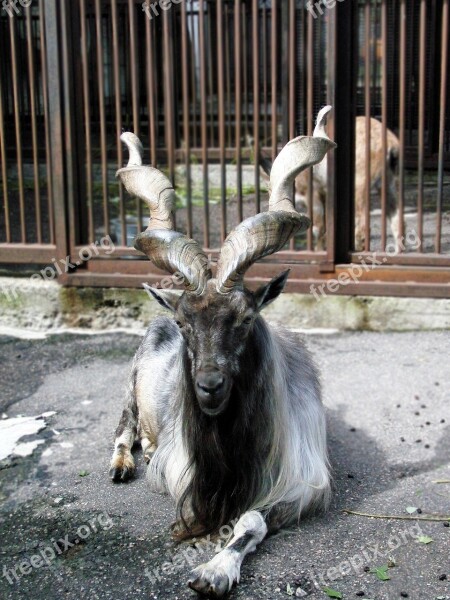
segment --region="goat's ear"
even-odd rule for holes
[[[255,298],[257,310],[261,310],[276,299],[284,289],[290,270],[290,268],[279,275],[273,278],[269,283],[262,286],[255,292]]]
[[[176,311],[176,306],[179,299],[180,295],[173,291],[154,288],[143,282],[143,286],[149,296],[150,297],[155,299],[162,307],[174,312]]]

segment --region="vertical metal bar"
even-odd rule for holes
[[[364,207],[365,211],[365,251],[370,251],[370,232],[371,234],[370,219],[371,189],[371,40],[371,4],[369,0],[366,0],[365,7],[365,104],[365,138],[366,142],[365,147],[365,203]],[[374,43],[376,38],[374,37]]]
[[[118,168],[121,168],[123,161],[123,150],[120,138],[122,130],[122,113],[121,96],[120,73],[119,46],[118,20],[117,7],[117,0],[111,0],[112,39],[114,92],[115,100],[116,147]],[[118,182],[119,190],[119,217],[121,225],[121,245],[127,246],[127,229],[124,199],[124,190],[120,181]]]
[[[130,57],[131,73],[132,114],[133,116],[133,128],[134,132],[138,137],[140,134],[139,101],[139,87],[138,80],[139,66],[137,48],[136,46],[137,42],[136,17],[135,13],[136,5],[134,0],[128,0],[129,28]],[[142,201],[136,196],[136,203],[138,231],[141,231],[142,225]]]
[[[248,68],[248,29],[247,5],[245,2],[242,6],[241,16],[242,14],[242,45],[243,67],[243,94],[244,116],[244,128],[245,132],[248,132],[250,127],[249,122],[249,99]]]
[[[262,70],[263,82],[262,86],[263,92],[263,125],[264,145],[267,145],[268,135],[268,59],[267,22],[267,7],[265,3],[262,7]]]
[[[439,72],[436,59],[439,60],[440,39],[438,33],[438,23],[440,24],[438,13],[438,7],[441,8],[441,2],[428,3],[427,30],[433,34],[427,36],[427,56],[426,63],[427,67],[426,86],[426,108],[427,114],[432,118],[427,118],[425,122],[425,136],[426,142],[425,155],[433,148],[437,148],[439,135],[439,112],[436,102],[431,101],[432,98],[437,99],[439,96]]]
[[[357,5],[352,2],[345,2],[336,5],[335,9],[329,12],[329,24],[327,53],[330,58],[328,84],[328,103],[334,107],[334,116],[329,125],[329,135],[338,145],[340,151],[328,153],[327,220],[327,258],[335,263],[348,262],[349,254],[354,242],[354,215],[353,208],[354,186],[355,104],[356,82],[354,61],[356,40],[353,35]],[[341,40],[347,40],[344,45]]]
[[[95,0],[96,41],[97,61],[97,78],[99,106],[100,132],[101,165],[102,175],[102,181],[103,215],[105,234],[109,235],[109,204],[108,181],[107,150],[106,128],[104,78],[103,49],[102,24],[102,5],[100,0]]]
[[[406,138],[405,133],[406,111],[406,30],[407,23],[406,18],[406,0],[401,0],[400,5],[400,44],[399,63],[400,61],[399,75],[400,79],[399,84],[399,135],[400,147],[399,151],[398,196],[398,205],[400,222],[399,223],[399,233],[401,240],[404,235],[404,216],[405,194],[405,152]]]
[[[297,28],[297,37],[300,41],[298,51],[298,68],[300,73],[298,91],[298,133],[305,133],[306,108],[304,99],[306,98],[306,79],[305,75],[307,71],[306,63],[307,59],[306,42],[307,20],[307,13],[304,11],[300,11],[300,21]]]
[[[328,263],[335,264],[336,260],[336,234],[338,218],[336,214],[337,204],[336,194],[337,190],[336,163],[336,156],[329,152],[327,156],[327,191],[325,205],[326,233],[326,245],[327,259]],[[339,65],[334,54],[337,44],[337,33],[338,23],[336,17],[335,10],[328,21],[327,36],[328,75],[327,90],[327,104],[333,105],[335,99],[337,94],[336,85],[336,81]],[[334,141],[335,137],[335,117],[336,107],[334,106],[333,113],[328,125],[328,134]],[[354,240],[354,226],[352,223],[351,228],[351,234]]]
[[[205,31],[205,0],[200,0],[199,5],[199,43],[200,65],[200,86],[201,134],[202,156],[203,180],[204,216],[204,247],[208,249],[210,244],[209,221],[209,193],[208,170],[208,154],[207,131],[207,96],[206,73]]]
[[[443,196],[444,170],[445,132],[447,100],[448,52],[449,30],[449,0],[443,0],[442,15],[441,59],[440,119],[439,124],[439,144],[438,167],[438,187],[436,217],[436,239],[435,246],[436,252],[441,253],[442,218]]]
[[[88,204],[88,219],[89,241],[93,241],[95,238],[94,224],[93,187],[92,159],[91,126],[90,96],[89,87],[89,70],[87,44],[87,31],[86,0],[80,0],[81,36],[81,53],[84,109],[84,121],[86,152],[86,188]]]
[[[217,56],[218,77],[217,81],[218,89],[218,110],[219,132],[219,148],[221,175],[220,179],[221,195],[221,241],[223,242],[226,236],[227,229],[226,198],[226,185],[225,142],[225,120],[224,73],[224,56],[223,33],[223,0],[217,0]]]
[[[277,153],[277,53],[277,16],[278,0],[272,0],[271,17],[271,98],[272,104],[271,108],[272,116],[272,126],[271,130],[272,144],[272,161],[275,160]]]
[[[373,71],[372,86],[375,93],[375,105],[377,109],[380,102],[378,85],[379,81],[379,72],[378,49],[378,34],[381,17],[381,4],[382,0],[374,0],[374,30],[375,34],[374,39],[374,49],[373,54],[374,58],[373,67]]]
[[[296,131],[296,53],[296,11],[295,0],[289,0],[289,138],[291,139],[295,137]]]
[[[260,143],[260,118],[259,75],[259,4],[258,0],[252,0],[252,10],[253,54],[253,124],[255,175],[255,196],[256,212],[260,213],[260,178],[259,165]]]
[[[173,72],[173,65],[171,47],[171,38],[169,30],[169,11],[165,11],[162,15],[163,21],[163,37],[164,59],[164,99],[165,111],[166,133],[166,142],[168,158],[169,174],[171,180],[174,185],[175,181],[175,172],[174,167],[175,163],[174,156],[174,126],[173,103],[174,101],[172,76]]]
[[[158,149],[160,130],[159,122],[163,120],[162,116],[164,109],[164,103],[161,112],[161,104],[160,91],[163,87],[163,77],[158,72],[156,66],[156,61],[158,53],[158,43],[161,44],[160,35],[158,40],[158,37],[156,33],[156,24],[152,24],[150,29],[151,35],[151,53],[152,53],[154,69],[151,81],[152,85],[154,102],[154,134],[155,138],[154,147],[154,166],[157,167],[159,159],[158,158]],[[164,102],[164,96],[163,98],[163,104]]]
[[[296,43],[296,13],[295,0],[289,0],[289,37],[288,41],[289,45],[289,51],[288,64],[289,74],[288,78],[289,84],[289,99],[288,104],[289,108],[288,125],[288,135],[289,139],[295,138],[296,112]],[[290,249],[295,251],[295,237],[292,237],[290,241]],[[295,204],[295,183],[292,190],[292,199]]]
[[[135,9],[136,5],[134,0],[128,0],[129,25],[130,47],[131,84],[132,98],[132,108],[134,133],[138,136],[140,132],[139,109],[138,82],[138,73],[139,69],[138,64],[138,60],[136,44],[137,43],[136,20]]]
[[[314,22],[312,13],[309,11],[307,22],[307,95],[306,102],[307,106],[306,110],[307,118],[307,135],[312,135],[313,129],[314,95]],[[308,169],[307,176],[308,185],[307,186],[307,210],[309,218],[312,220],[313,216],[313,200],[314,188],[313,173],[312,169]],[[308,250],[312,250],[312,231],[310,227],[307,231],[307,246]]]
[[[146,69],[147,77],[147,98],[148,110],[149,128],[150,150],[150,159],[151,163],[155,168],[157,165],[157,148],[156,131],[155,96],[154,70],[155,65],[154,61],[153,44],[152,21],[148,17],[146,20],[146,47],[147,65]]]
[[[415,73],[416,52],[417,42],[415,35],[413,34],[408,36],[407,43],[408,49],[407,54],[408,58],[406,67],[406,71],[408,74],[408,93],[413,99],[416,91],[416,78],[411,75]],[[407,104],[407,117],[406,121],[409,125],[407,133],[407,140],[408,146],[414,146],[417,142],[413,137],[415,130],[414,124],[415,120],[414,111],[416,103],[415,99]],[[409,22],[415,23],[417,15],[417,2],[407,4],[408,23]]]
[[[420,30],[419,53],[419,104],[418,127],[418,196],[417,201],[418,217],[418,230],[419,246],[418,251],[422,251],[423,245],[423,210],[424,188],[424,170],[425,148],[425,111],[426,103],[425,99],[426,89],[426,40],[427,29],[426,25],[427,15],[427,11],[426,0],[421,0],[420,9]]]
[[[382,0],[381,11],[382,47],[383,47],[382,56],[382,152],[383,158],[387,157],[387,91],[388,79],[387,50],[388,52],[387,39],[388,32],[387,23],[387,0]],[[386,247],[386,236],[387,192],[387,162],[385,158],[382,162],[382,176],[381,199],[381,250],[384,251]]]
[[[215,69],[217,64],[217,44],[214,43],[213,37],[213,33],[215,30],[213,25],[214,15],[213,5],[210,1],[207,5],[208,14],[207,29],[207,37],[206,37],[208,49],[207,53],[208,57],[208,64],[209,68],[207,70],[208,90],[209,120],[209,142],[212,147],[216,148],[218,144],[218,139],[216,135],[216,123],[215,119],[217,115],[217,90],[215,90],[214,84],[217,78]]]
[[[55,244],[54,207],[53,183],[51,173],[51,149],[50,126],[49,92],[48,87],[47,49],[46,28],[45,1],[41,0],[39,4],[40,15],[39,22],[40,31],[41,51],[42,90],[44,114],[45,136],[46,160],[47,190],[47,198],[49,226],[49,236],[51,244]]]
[[[37,132],[36,113],[36,95],[35,66],[34,61],[32,28],[31,24],[32,20],[32,9],[30,5],[29,7],[25,8],[26,22],[26,31],[28,58],[28,70],[31,119],[32,143],[34,178],[34,185],[36,220],[37,242],[42,243],[41,201],[39,169]]]
[[[59,41],[60,27],[58,16],[58,5],[57,0],[41,0],[45,7],[45,27],[47,74],[50,87],[48,111],[49,115],[49,133],[51,142],[50,151],[50,170],[48,174],[52,179],[54,218],[55,230],[59,233],[55,236],[57,256],[64,257],[69,254],[69,247],[67,233],[66,206],[64,179],[64,150],[62,112],[62,93],[60,75],[61,71]],[[67,274],[63,274],[59,277],[62,282],[67,278]]]
[[[190,122],[189,99],[188,52],[187,23],[186,2],[182,3],[181,13],[182,55],[182,86],[183,108],[183,126],[185,154],[186,180],[187,210],[187,235],[192,238],[192,204],[190,150]]]
[[[6,150],[5,135],[5,129],[3,109],[3,96],[2,87],[0,84],[0,146],[2,177],[4,200],[4,209],[5,227],[6,241],[7,243],[11,242],[11,231],[10,224],[9,205],[8,182],[8,174]]]
[[[225,14],[223,17],[224,27],[225,51],[224,58],[225,56],[225,86],[226,108],[226,122],[227,138],[226,147],[232,147],[232,127],[231,116],[232,112],[231,107],[231,62],[230,58],[231,54],[230,47],[229,22],[229,8],[226,2],[224,6]]]
[[[19,193],[21,243],[27,243],[27,236],[25,216],[25,204],[23,170],[22,145],[22,139],[20,119],[20,103],[18,75],[19,71],[18,67],[16,41],[15,34],[15,24],[18,19],[9,18],[11,55],[11,65],[13,85],[14,120],[17,163],[17,168]]]
[[[190,72],[191,78],[191,95],[192,113],[191,117],[192,135],[192,141],[193,147],[198,147],[197,130],[197,93],[196,70],[196,46],[198,41],[193,32],[191,42],[189,47],[190,51],[190,60],[191,68]],[[195,11],[196,5],[191,2],[190,5],[190,16],[191,30],[192,32],[196,31],[196,22],[197,24],[197,33],[198,29],[199,19],[195,17]]]
[[[60,3],[60,26],[63,33],[60,40],[62,73],[64,73],[62,80],[62,90],[64,125],[64,150],[65,172],[66,208],[68,215],[68,233],[70,249],[75,247],[79,237],[79,227],[80,221],[77,217],[75,200],[78,196],[78,180],[75,163],[77,152],[77,142],[74,127],[76,105],[74,91],[77,87],[75,77],[74,66],[70,58],[73,53],[72,43],[74,36],[74,30],[77,24],[73,16],[73,4]]]
[[[314,21],[312,13],[308,11],[307,26],[307,96],[306,103],[307,107],[306,111],[307,115],[307,135],[312,135],[313,131],[314,95]],[[314,185],[312,168],[307,169],[307,215],[313,221],[313,212],[314,208],[313,203]],[[309,252],[313,249],[313,244],[312,227],[307,229],[307,248]]]
[[[289,50],[288,43],[289,27],[288,23],[289,15],[289,9],[288,0],[281,4],[281,24],[280,29],[281,33],[280,40],[279,65],[281,77],[281,85],[280,89],[281,95],[281,120],[282,144],[285,145],[288,141],[289,131],[288,126],[289,108],[288,104],[289,96],[289,62]]]
[[[242,75],[241,64],[242,56],[241,41],[242,37],[241,22],[241,0],[235,0],[234,7],[234,24],[235,28],[234,32],[235,52],[235,102],[236,156],[237,188],[238,218],[240,223],[243,219],[242,177],[241,135],[242,105]]]

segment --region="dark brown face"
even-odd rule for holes
[[[234,378],[239,373],[240,359],[245,349],[249,333],[258,314],[254,298],[250,292],[242,290],[235,291],[225,296],[218,293],[212,284],[205,295],[200,298],[192,294],[184,293],[177,307],[175,318],[185,340],[190,361],[196,396],[201,409],[208,415],[214,416],[224,411],[227,405]]]
[[[185,341],[191,369],[191,374],[197,400],[202,411],[209,416],[217,416],[226,409],[234,381],[241,371],[243,356],[247,347],[249,337],[260,310],[276,298],[281,292],[286,282],[288,270],[255,292],[244,289],[236,289],[225,295],[217,292],[215,279],[210,280],[205,293],[200,297],[192,293],[186,292],[180,297],[172,292],[163,291],[147,288],[160,304],[172,311]]]

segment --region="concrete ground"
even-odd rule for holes
[[[414,600],[450,599],[450,528],[442,521],[417,521],[426,515],[450,516],[450,368],[450,333],[370,333],[366,332],[308,337],[308,343],[321,369],[329,424],[329,445],[334,477],[334,499],[327,515],[306,519],[299,527],[267,540],[243,565],[241,583],[230,595],[230,599],[253,600],[297,597],[328,598],[322,588],[327,587],[339,592],[333,597],[391,600],[404,597]],[[123,387],[139,337],[119,334],[91,336],[58,336],[32,341],[0,337],[0,413],[8,417],[40,415],[51,410],[57,413],[47,418],[47,427],[30,438],[43,441],[31,456],[7,458],[0,464],[0,599],[184,599],[196,597],[186,586],[190,563],[197,564],[213,554],[210,549],[173,546],[168,531],[174,515],[171,499],[149,492],[139,451],[137,478],[127,485],[113,485],[107,477],[114,430],[121,412]],[[391,520],[344,514],[343,509],[386,515],[399,515],[413,520]]]

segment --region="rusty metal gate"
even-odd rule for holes
[[[286,249],[252,267],[248,279],[251,286],[279,271],[281,263],[291,266],[290,290],[302,292],[450,297],[450,117],[448,108],[449,0],[356,0],[332,3],[297,0],[161,0],[155,3],[132,0],[21,0],[4,4],[0,18],[0,140],[1,168],[0,261],[13,272],[18,264],[32,264],[38,273],[54,271],[63,285],[110,286],[140,286],[144,280],[157,284],[163,275],[131,247],[134,235],[146,226],[147,214],[140,202],[128,196],[115,179],[115,171],[125,161],[119,138],[122,130],[133,130],[142,138],[148,162],[166,171],[177,190],[177,228],[202,242],[213,261],[228,231],[244,218],[265,209],[267,201],[265,170],[288,138],[312,132],[314,114],[326,103],[334,105],[329,130],[339,149],[329,156],[324,190],[311,174],[305,178],[303,198],[296,198],[323,231],[321,244],[312,230],[292,241]],[[394,252],[389,220],[392,201],[398,208],[400,251]]]

